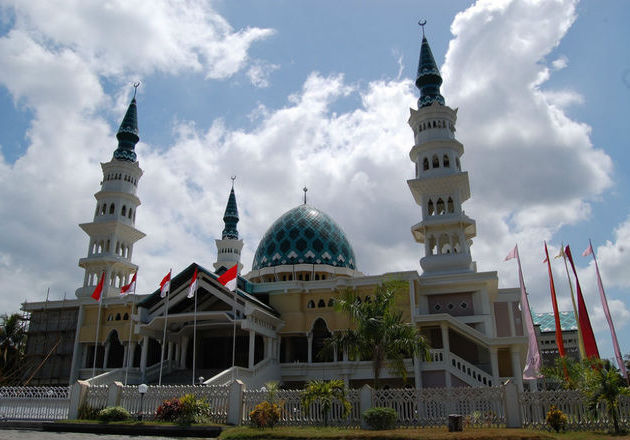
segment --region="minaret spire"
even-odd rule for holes
[[[237,228],[237,224],[239,221],[239,217],[234,188],[234,183],[237,176],[231,176],[232,186],[223,218],[225,226],[222,232],[222,236],[221,240],[215,240],[217,248],[217,260],[214,264],[215,270],[219,270],[222,267],[228,269],[237,264],[239,273],[242,267],[240,260],[240,255],[244,244],[243,240],[239,239],[239,234]]]
[[[118,132],[116,136],[118,140],[118,146],[113,155],[113,158],[124,161],[135,162],[136,160],[135,146],[139,140],[138,131],[137,114],[136,93],[139,86],[140,82],[133,83],[134,89],[134,95],[119,128]]]
[[[444,97],[440,94],[440,86],[442,83],[442,79],[428,42],[424,33],[424,27],[426,24],[426,20],[422,20],[417,23],[422,27],[422,40],[416,82],[415,80],[416,87],[420,90],[421,95],[418,101],[418,108],[429,106],[436,102],[445,105]]]

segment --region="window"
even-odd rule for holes
[[[318,302],[318,308],[322,308],[326,306],[326,304],[324,300],[322,299],[321,298]]]
[[[432,168],[439,168],[439,160],[437,155],[434,155],[432,159]]]
[[[330,298],[328,301],[328,307],[334,307],[335,302],[334,298]]]
[[[310,309],[315,308],[315,304],[313,300],[310,300],[307,305],[307,309],[308,308]]]
[[[115,204],[112,204],[110,205],[109,214],[114,214],[115,210]]]
[[[450,163],[448,155],[445,154],[443,157],[443,166],[446,167],[450,167]]]
[[[126,216],[127,212],[126,211],[126,207],[124,204],[121,211],[121,215],[124,216]]]
[[[103,204],[101,212],[101,216],[102,215],[106,214],[107,210],[107,204]]]
[[[425,157],[423,160],[423,170],[425,170],[425,171],[429,169],[429,162],[428,158]]]

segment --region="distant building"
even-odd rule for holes
[[[532,313],[539,348],[544,366],[553,366],[556,358],[560,357],[556,340],[554,312],[547,312],[545,313]],[[578,329],[574,313],[572,312],[559,312],[560,322],[562,331],[563,341],[566,356],[578,361],[580,357],[578,338]]]

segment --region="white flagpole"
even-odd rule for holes
[[[194,296],[194,315],[193,338],[193,349],[192,372],[192,385],[195,385],[196,360],[196,335],[197,313],[197,289],[195,289]],[[194,281],[197,282],[197,280]]]
[[[133,325],[133,313],[135,305],[136,284],[134,284],[134,288],[132,302],[131,312],[129,316],[130,324],[129,329],[129,333],[127,351],[127,359],[124,384],[126,387],[128,380],[128,373],[130,365],[131,353],[131,345]],[[134,276],[137,276],[137,270],[136,272]],[[136,282],[137,284],[137,277]]]
[[[237,296],[236,289],[232,292],[234,301],[233,304],[233,336],[232,359],[232,380],[234,380],[235,368],[235,359],[236,337],[236,303],[237,299],[236,294]]]
[[[94,355],[92,371],[92,378],[95,374],[97,355],[98,342],[100,330],[101,314],[101,310],[103,295],[103,289],[101,289],[99,300],[98,313],[97,322],[96,335],[95,340]],[[102,277],[105,278],[105,274],[103,271]],[[104,279],[103,282],[104,284]]]
[[[168,290],[166,295],[165,312],[165,316],[163,332],[163,337],[162,342],[160,364],[159,377],[159,381],[158,385],[161,385],[162,381],[163,365],[166,340],[166,336],[168,313],[169,299],[170,295],[172,279],[172,267],[169,272],[169,285]]]
[[[568,269],[568,265],[563,243],[561,243],[561,251],[570,290],[573,309],[578,332],[578,347],[580,354],[580,359],[586,359],[585,350],[583,341],[581,328],[576,304],[574,291],[573,286],[570,275]]]

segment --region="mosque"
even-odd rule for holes
[[[243,243],[238,231],[239,215],[234,187],[228,196],[221,239],[216,241],[217,256],[212,268],[194,262],[172,277],[170,294],[162,299],[159,289],[149,294],[120,295],[122,286],[128,284],[138,267],[133,261],[133,245],[146,235],[134,226],[141,200],[135,195],[143,173],[133,149],[139,140],[136,97],[131,101],[117,134],[118,146],[109,162],[101,164],[103,174],[92,221],[79,225],[89,237],[88,254],[78,262],[85,272],[82,288],[76,289],[76,299],[23,304],[31,319],[27,358],[44,359],[39,369],[28,372],[33,383],[72,383],[78,379],[88,379],[96,384],[119,380],[128,383],[202,383],[220,386],[237,377],[254,389],[273,379],[288,387],[301,387],[307,380],[341,378],[352,388],[373,380],[370,360],[351,358],[347,352],[336,352],[325,358],[318,356],[326,337],[349,326],[347,318],[332,306],[341,289],[352,288],[361,301],[370,301],[377,285],[389,279],[402,280],[407,287],[397,303],[405,320],[420,329],[430,347],[430,362],[419,358],[407,359],[408,382],[385,369],[382,374],[383,385],[424,387],[495,386],[511,378],[520,388],[527,344],[520,307],[520,289],[499,289],[497,272],[478,272],[471,254],[472,239],[476,236],[476,224],[461,207],[471,197],[468,174],[462,167],[463,145],[455,138],[457,111],[447,106],[440,90],[442,79],[428,43],[423,34],[416,85],[420,93],[417,109],[410,109],[409,123],[415,138],[409,154],[416,176],[407,182],[415,202],[421,209],[421,219],[410,228],[413,240],[424,245],[424,254],[420,260],[421,275],[416,269],[368,276],[359,271],[354,250],[340,225],[316,207],[305,202],[283,214],[269,227],[258,245],[249,273],[239,275],[234,293],[217,281],[218,276],[237,263],[240,274]],[[101,307],[90,297],[103,273],[105,280]],[[198,272],[197,298],[187,298],[193,273]]]

